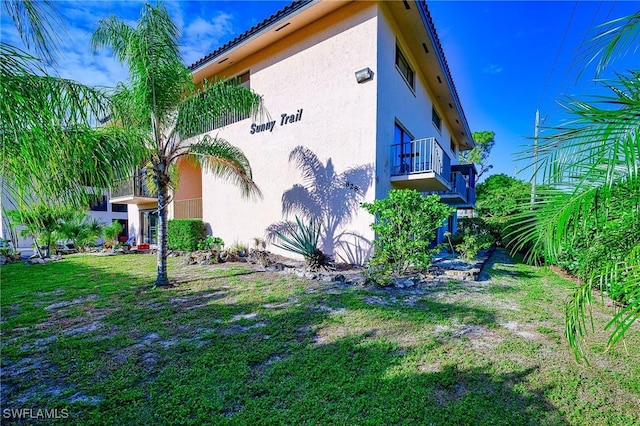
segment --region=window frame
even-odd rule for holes
[[[395,66],[398,71],[412,91],[416,90],[415,89],[415,72],[411,66],[406,56],[402,51],[396,42]],[[403,68],[406,68],[406,75]]]
[[[441,133],[442,131],[442,119],[440,115],[435,108],[435,106],[432,106],[432,123],[437,130]]]

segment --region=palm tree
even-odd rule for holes
[[[181,156],[198,162],[209,172],[238,186],[244,196],[262,196],[253,180],[250,163],[240,150],[223,139],[206,136],[196,139],[192,138],[202,132],[206,124],[229,114],[256,114],[262,107],[261,97],[231,80],[204,81],[202,85],[194,84],[190,71],[183,65],[178,46],[179,31],[162,4],[154,6],[146,4],[142,9],[137,25],[133,27],[114,16],[100,20],[92,38],[93,49],[110,48],[117,59],[129,69],[129,81],[117,85],[114,100],[118,110],[126,112],[123,124],[146,131],[148,136],[139,141],[147,150],[150,167],[158,194],[158,233],[157,286],[165,286],[169,284],[167,273],[167,206],[170,201],[169,188],[171,181],[170,170]]]
[[[617,74],[613,80],[599,82],[610,90],[610,94],[587,100],[569,99],[564,107],[576,118],[563,126],[551,129],[552,135],[544,139],[538,150],[539,161],[532,166],[552,188],[545,191],[543,200],[539,200],[515,225],[518,230],[515,247],[533,244],[532,254],[542,256],[554,264],[578,240],[582,240],[579,254],[583,263],[582,284],[569,299],[566,306],[566,335],[577,359],[587,360],[581,342],[591,323],[586,314],[594,288],[604,289],[622,302],[613,318],[606,327],[612,330],[609,340],[610,347],[619,341],[640,315],[640,71],[636,70],[625,74]],[[626,47],[635,46],[632,42],[640,37],[640,13],[628,17],[614,20],[601,27],[602,31],[592,39],[597,54],[602,56],[597,68],[598,76],[613,57]]]
[[[2,1],[4,9],[15,25],[27,49],[35,52],[37,56],[5,42],[0,42],[0,79],[2,86],[0,97],[0,150],[2,154],[0,165],[0,183],[3,191],[9,194],[15,207],[33,202],[62,202],[85,207],[92,199],[92,194],[86,190],[87,185],[106,189],[120,173],[131,167],[142,158],[142,152],[134,142],[140,137],[135,131],[113,126],[100,126],[100,120],[110,115],[117,119],[106,93],[51,74],[51,65],[55,65],[58,38],[54,37],[60,30],[60,19],[48,2],[28,1]],[[3,210],[13,203],[3,200]]]

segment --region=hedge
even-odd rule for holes
[[[168,221],[168,248],[172,250],[193,251],[197,250],[198,243],[205,237],[205,226],[203,221],[198,219],[174,219]]]

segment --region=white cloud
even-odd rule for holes
[[[503,72],[503,70],[502,66],[495,64],[490,64],[486,66],[485,66],[483,70],[484,73],[489,74],[498,74]]]
[[[234,24],[235,17],[230,14],[223,12],[218,12],[210,18],[206,19],[198,17],[187,25],[183,32],[182,51],[186,65],[189,65],[212,51],[223,43],[231,39],[235,35]]]

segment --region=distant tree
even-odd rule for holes
[[[487,171],[493,168],[493,165],[488,164],[490,153],[495,143],[495,132],[491,131],[480,131],[478,132],[473,132],[473,138],[475,142],[475,147],[468,151],[460,152],[459,157],[459,161],[466,164],[473,163],[478,165],[478,179]]]
[[[530,200],[531,184],[513,178],[503,174],[491,175],[483,182],[476,186],[476,212],[478,217],[482,219],[488,228],[489,232],[500,242],[504,245],[508,243],[511,230],[508,226],[512,223],[514,215],[521,213],[529,208],[526,203]]]
[[[70,219],[73,213],[71,209],[67,207],[45,203],[31,203],[22,205],[16,210],[10,210],[6,212],[13,226],[22,226],[20,233],[23,237],[31,237],[34,242],[34,247],[36,252],[40,258],[50,258],[51,248],[55,241],[56,234],[61,228],[62,223],[66,220]],[[44,252],[40,249],[44,246]]]
[[[96,242],[103,232],[103,224],[98,220],[92,217],[85,211],[78,210],[71,213],[67,219],[62,223],[57,231],[58,235],[64,239],[72,240],[77,248],[84,249]]]

